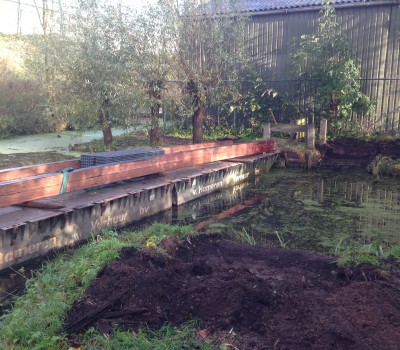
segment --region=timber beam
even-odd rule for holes
[[[68,183],[66,187],[66,192],[70,192],[93,187],[105,185],[116,182],[158,173],[170,170],[198,165],[238,157],[265,153],[277,150],[275,141],[261,141],[193,150],[168,154],[151,159],[133,162],[114,163],[107,165],[76,169],[69,174]],[[0,183],[0,207],[4,207],[38,199],[54,196],[59,194],[62,186],[63,179],[65,175],[61,173],[53,173],[39,175],[21,179],[8,181]]]
[[[8,181],[13,180],[49,173],[58,172],[64,169],[68,168],[72,168],[76,169],[80,168],[80,159],[74,159],[70,160],[29,166],[15,168],[3,169],[0,170],[0,182]],[[221,141],[186,145],[182,145],[171,147],[164,147],[160,148],[167,154],[178,152],[200,149],[204,148],[224,146],[225,145],[229,145],[234,142],[230,140],[228,141]]]
[[[75,169],[80,168],[80,159],[72,159],[72,160],[56,162],[16,168],[4,169],[0,170],[0,182],[8,181],[28,177],[34,176],[46,173],[50,173],[60,171],[66,168],[73,168]]]
[[[216,147],[231,145],[233,144],[233,140],[229,140],[225,141],[220,141],[204,143],[193,144],[176,146],[172,147],[161,147],[165,154],[175,153],[178,152],[187,151],[205,148]]]

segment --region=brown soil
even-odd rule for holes
[[[367,141],[349,138],[343,138],[328,142],[324,145],[317,145],[317,149],[320,151],[322,159],[322,165],[329,167],[352,167],[356,166],[365,168],[377,155],[387,156],[396,159],[400,158],[400,139],[389,141]]]
[[[370,265],[362,266],[352,270],[338,268],[331,257],[280,249],[246,245],[225,240],[220,237],[202,235],[189,241],[179,242],[165,241],[162,246],[169,254],[169,258],[149,250],[140,251],[130,248],[122,251],[120,259],[104,268],[82,298],[75,303],[68,316],[67,323],[70,332],[77,332],[82,328],[94,325],[104,332],[109,332],[111,322],[135,330],[142,326],[158,328],[166,322],[179,325],[188,320],[198,319],[201,329],[199,337],[219,344],[227,342],[242,350],[247,349],[399,349],[400,339],[400,273],[398,267],[393,269],[389,277],[381,270]]]

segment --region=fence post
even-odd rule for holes
[[[263,140],[270,140],[271,136],[271,124],[268,122],[267,122],[263,124]]]
[[[307,147],[310,149],[314,149],[315,147],[315,129],[314,124],[307,124],[307,131],[306,135],[307,143]]]
[[[290,141],[292,141],[296,140],[297,136],[297,133],[295,132],[290,132]],[[290,120],[290,125],[294,125],[292,126],[296,125],[295,121],[293,119],[291,122]]]
[[[320,124],[319,136],[319,140],[320,144],[324,144],[326,143],[327,131],[327,119],[321,119]]]

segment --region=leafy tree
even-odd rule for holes
[[[80,0],[74,17],[66,28],[67,34],[59,37],[53,36],[53,44],[60,48],[57,58],[59,77],[59,83],[57,87],[58,97],[58,108],[63,110],[71,119],[73,124],[79,128],[96,127],[100,126],[103,131],[104,142],[107,144],[112,142],[112,125],[127,126],[131,124],[130,118],[136,106],[137,96],[132,71],[132,58],[133,48],[126,28],[131,23],[128,14],[122,12],[121,7],[109,5],[101,1],[89,0]]]
[[[325,0],[324,7],[318,20],[318,27],[315,34],[301,36],[300,40],[293,46],[291,54],[291,62],[294,73],[300,81],[301,91],[306,96],[304,100],[309,101],[309,108],[318,115],[329,118],[331,130],[337,132],[345,129],[351,120],[351,112],[365,113],[373,111],[374,105],[367,96],[360,91],[360,66],[350,49],[345,35],[339,31],[334,8],[329,5],[329,0]]]
[[[38,84],[34,76],[32,76],[27,68],[23,59],[23,52],[31,48],[22,38],[11,35],[0,34],[0,74],[1,78],[0,83],[0,137],[33,133],[51,131],[52,127],[51,123],[41,117],[41,106],[39,101],[45,97],[42,93],[40,84]]]
[[[104,1],[84,0],[79,0],[75,9],[75,13],[69,13],[69,19],[59,29],[40,36],[34,36],[35,45],[30,56],[30,65],[31,69],[46,88],[48,114],[55,119],[62,119],[76,129],[99,128],[103,130],[104,143],[112,143],[112,126],[131,126],[133,122],[132,116],[137,109],[135,104],[139,90],[135,86],[132,73],[132,51],[131,42],[125,28],[131,24],[131,17],[122,11],[121,7],[109,5]]]
[[[163,8],[156,5],[148,5],[142,12],[133,17],[129,26],[125,28],[128,34],[132,49],[132,72],[137,88],[141,93],[141,104],[142,108],[149,117],[150,127],[149,135],[150,139],[150,144],[155,144],[159,143],[160,123],[159,123],[163,105],[168,98],[167,88],[168,80],[173,78],[173,48],[174,38],[173,27],[164,21],[164,17]]]
[[[234,2],[229,2],[229,13],[219,14],[221,9],[225,11],[228,9],[219,6],[217,1],[211,3],[197,0],[185,0],[178,2],[171,0],[160,0],[159,5],[164,14],[164,23],[173,35],[171,49],[173,66],[171,66],[175,79],[182,82],[182,101],[181,106],[186,106],[186,112],[191,115],[193,130],[193,143],[203,142],[203,130],[206,105],[225,104],[229,106],[230,100],[238,89],[242,71],[249,65],[249,58],[246,50],[244,38],[244,31],[247,17],[234,6]]]

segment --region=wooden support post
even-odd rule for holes
[[[307,141],[307,147],[310,149],[314,149],[315,147],[315,129],[314,124],[307,124],[307,131],[306,135]]]
[[[327,131],[327,119],[321,119],[320,124],[319,136],[319,140],[320,144],[324,144],[326,143]]]
[[[296,140],[297,133],[298,132],[292,131],[290,133],[290,141],[292,141]],[[292,120],[291,122],[290,120],[290,125],[292,126],[297,125],[294,123],[296,122]]]
[[[263,140],[265,140],[266,141],[271,139],[271,124],[268,122],[263,124]]]

